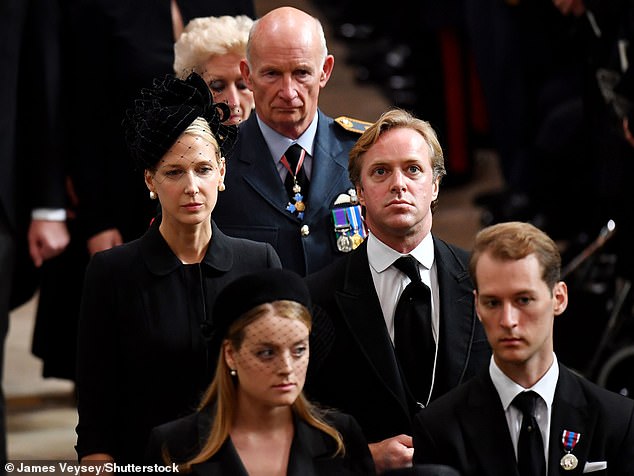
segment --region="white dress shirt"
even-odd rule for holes
[[[398,301],[405,287],[410,283],[410,278],[392,265],[398,258],[406,255],[399,253],[383,243],[370,232],[367,241],[367,250],[370,269],[374,284],[381,306],[384,318],[390,337],[394,341],[394,315]],[[434,340],[437,342],[439,323],[439,298],[436,267],[434,257],[433,237],[429,233],[418,246],[408,254],[417,259],[420,276],[423,282],[430,288],[432,297],[432,324]]]
[[[405,274],[392,265],[398,258],[406,255],[399,253],[383,243],[370,232],[367,238],[367,251],[371,274],[381,307],[387,330],[392,341],[394,344],[394,316],[398,301],[403,291],[411,281]],[[434,256],[434,248],[432,235],[428,234],[418,246],[409,253],[418,261],[418,268],[421,279],[430,289],[432,297],[431,301],[432,329],[433,336],[436,346],[431,388],[433,391],[438,350],[439,308],[439,297],[437,271]],[[426,402],[420,402],[425,405],[429,402],[429,396]]]
[[[511,404],[514,398],[523,391],[531,390],[537,393],[541,398],[536,401],[535,416],[541,432],[545,455],[546,467],[548,467],[548,454],[551,416],[553,400],[559,373],[559,369],[556,356],[553,352],[553,363],[547,372],[533,387],[526,389],[512,380],[502,372],[495,362],[492,356],[489,367],[490,376],[502,403],[517,459],[518,443],[522,420],[522,412]]]

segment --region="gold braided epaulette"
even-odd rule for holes
[[[363,121],[345,116],[340,116],[335,119],[336,123],[346,130],[360,134],[361,134],[372,124],[371,122]]]

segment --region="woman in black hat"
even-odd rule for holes
[[[133,463],[141,462],[149,433],[154,426],[192,412],[211,379],[213,364],[207,353],[206,334],[214,322],[212,307],[219,289],[237,277],[255,270],[280,267],[279,258],[270,245],[228,237],[218,230],[211,218],[218,192],[224,189],[225,162],[222,156],[237,134],[236,126],[222,126],[228,112],[226,105],[212,104],[210,91],[200,76],[193,74],[185,81],[169,76],[143,92],[123,121],[129,148],[143,170],[150,196],[159,201],[161,213],[140,239],[94,255],[86,271],[79,326],[77,391],[78,397],[77,454],[83,462],[94,460]]]
[[[351,416],[333,410],[325,411],[311,404],[302,394],[309,358],[309,335],[312,324],[309,293],[301,277],[290,270],[264,270],[240,277],[221,291],[214,307],[216,323],[210,345],[210,352],[218,357],[214,378],[196,413],[158,427],[152,431],[148,447],[149,461],[153,463],[178,463],[180,471],[210,476],[285,475],[375,475],[373,462],[367,444],[359,426]]]

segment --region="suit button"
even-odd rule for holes
[[[310,234],[310,230],[308,225],[302,225],[300,229],[300,232],[303,237],[307,236]]]

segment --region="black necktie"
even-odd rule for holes
[[[409,388],[415,399],[423,404],[427,402],[432,379],[435,351],[435,345],[432,332],[431,315],[431,291],[421,280],[416,259],[411,256],[405,256],[396,260],[394,266],[408,276],[411,281],[404,290],[397,304],[394,319],[394,339],[395,351]]]
[[[292,144],[287,150],[284,155],[291,169],[287,174],[284,184],[291,202],[294,203],[295,192],[293,191],[294,183],[293,177],[296,173],[297,184],[301,187],[300,193],[303,197],[303,201],[306,202],[308,193],[309,183],[307,176],[306,176],[303,164],[297,172],[297,168],[302,151],[302,147],[298,144]]]
[[[514,399],[512,405],[521,411],[523,415],[518,444],[518,468],[520,476],[546,476],[546,470],[544,448],[541,433],[535,415],[535,407],[539,396],[533,391],[519,393]]]

